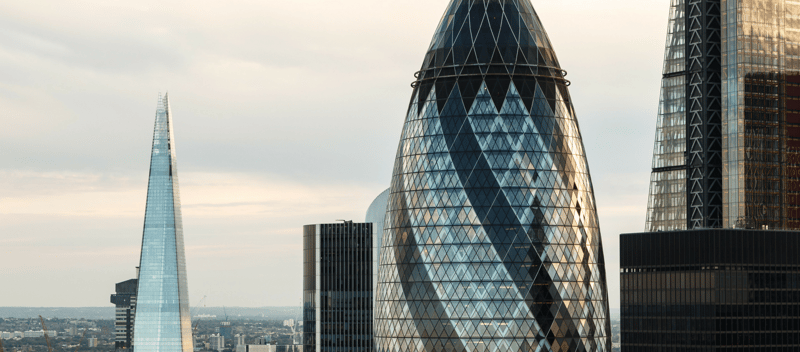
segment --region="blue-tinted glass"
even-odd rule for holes
[[[395,165],[381,245],[375,328],[376,348],[381,352],[611,351],[610,330],[602,247],[591,181],[577,123],[563,74],[546,34],[528,0],[491,1],[475,0],[452,0],[443,17],[422,66],[402,133]]]
[[[171,114],[166,94],[159,102],[157,110],[151,158],[151,163],[140,265],[140,272],[134,328],[134,347],[137,352],[191,352],[193,348],[188,302],[187,283],[177,170]]]

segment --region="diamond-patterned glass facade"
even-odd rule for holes
[[[141,253],[137,301],[134,325],[134,347],[137,352],[193,352],[193,345],[188,302],[188,293],[181,212],[174,138],[172,124],[172,117],[167,95],[159,98],[155,123],[142,246]]]
[[[591,180],[577,122],[565,79],[549,40],[529,0],[452,0],[440,23],[416,81],[401,138],[393,175],[381,251],[375,327],[376,349],[381,352],[611,351],[604,258]]]

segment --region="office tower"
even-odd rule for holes
[[[787,351],[800,349],[800,340],[794,337],[800,321],[796,276],[800,271],[800,263],[786,249],[797,245],[797,232],[771,231],[800,229],[800,184],[797,177],[800,148],[800,20],[800,4],[783,0],[750,1],[672,0],[671,5],[646,228],[648,232],[621,235],[622,289],[622,351],[682,350],[701,351],[724,350],[736,351],[751,350]]]
[[[136,311],[134,326],[134,345],[137,352],[192,352],[193,344],[189,312],[185,258],[173,125],[168,96],[164,95],[158,101],[155,123],[141,254]]]
[[[380,258],[380,252],[383,234],[383,229],[386,217],[386,211],[389,199],[390,189],[386,189],[376,197],[369,207],[366,216],[366,223],[373,223],[374,232],[373,269],[373,293],[377,292],[378,276],[378,258]],[[377,295],[373,294],[373,307],[377,307]]]
[[[366,213],[366,223],[374,223],[375,243],[376,243],[375,247],[378,251],[380,250],[384,224],[386,216],[386,209],[388,204],[390,189],[386,189],[373,200]],[[377,259],[379,256],[376,256]]]
[[[237,334],[234,337],[234,347],[241,345],[245,345],[245,335]]]
[[[304,271],[303,350],[311,352],[373,352],[373,225],[369,223],[355,223],[348,221],[343,223],[310,225],[304,226]]]
[[[627,234],[621,236],[622,352],[675,351],[799,351],[800,345],[800,258],[797,254],[800,238],[797,232],[735,229],[708,229],[662,232],[657,235],[649,233]]]
[[[233,329],[230,322],[228,321],[223,321],[225,322],[221,322],[219,329],[219,334],[224,337],[228,340],[233,340]]]
[[[604,259],[593,191],[584,149],[565,77],[543,26],[529,0],[452,0],[445,11],[419,72],[403,128],[392,179],[380,261],[375,333],[378,352],[611,351]]]
[[[220,335],[221,334],[214,334],[209,337],[209,339],[210,349],[219,352],[224,350],[225,342],[225,337]]]
[[[137,283],[138,279],[131,279],[116,284],[116,293],[111,295],[110,302],[116,305],[115,324],[115,349],[118,350],[131,348],[133,339],[133,327],[136,303]]]
[[[800,229],[800,185],[797,174],[800,166],[800,55],[800,23],[794,18],[800,7],[793,1],[773,0],[753,2],[737,0],[672,0],[663,73],[661,99],[656,133],[646,231],[660,231],[714,228]]]

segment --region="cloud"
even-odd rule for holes
[[[137,178],[116,174],[60,172],[1,171],[0,178],[0,233],[8,234],[0,239],[0,267],[7,268],[0,277],[3,282],[25,283],[3,297],[16,305],[31,306],[99,306],[115,283],[127,279],[138,262],[147,185],[146,171]],[[253,295],[243,302],[262,306],[276,303],[264,297],[286,297],[282,304],[294,304],[293,295],[300,297],[302,271],[301,254],[302,225],[334,221],[341,218],[363,221],[369,203],[383,189],[355,184],[305,184],[281,177],[233,173],[186,172],[179,174],[187,259],[193,292],[216,292],[215,301],[225,304],[227,292],[236,295],[242,290],[262,293],[269,296]],[[55,285],[71,288],[71,295],[39,295]],[[242,283],[243,276],[249,277],[258,273],[260,278]],[[279,263],[291,263],[278,270],[271,270]],[[82,287],[75,287],[72,280],[84,280]],[[272,282],[285,283],[275,287]],[[88,277],[79,272],[92,273]]]
[[[138,259],[156,95],[169,89],[174,117],[192,294],[209,294],[209,302],[231,305],[297,305],[300,295],[300,226],[343,218],[361,219],[372,198],[388,186],[413,80],[447,0],[376,1],[207,1],[42,0],[35,2],[0,2],[0,176],[0,267],[14,268],[0,273],[0,282],[12,282],[17,292],[1,298],[7,305],[104,305],[113,283],[129,278]],[[572,84],[571,90],[594,180],[607,258],[616,254],[617,233],[641,230],[643,224],[668,6],[641,6],[641,0],[534,2]],[[613,307],[619,285],[609,264]],[[45,294],[52,287],[70,288],[60,295]]]

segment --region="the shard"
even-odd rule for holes
[[[685,0],[671,0],[670,12],[663,69],[663,74],[653,160],[646,226],[646,231],[665,231],[687,229],[687,221],[686,186],[687,182],[686,169],[686,93],[687,89],[686,78],[686,59]]]
[[[415,82],[396,157],[381,251],[375,330],[377,352],[612,351],[604,258],[592,183],[567,81],[540,20],[528,0],[451,0],[439,25]]]
[[[134,349],[138,352],[193,352],[193,345],[188,300],[186,269],[175,146],[171,113],[167,94],[159,98],[156,114],[141,254],[137,304],[134,326]]]

